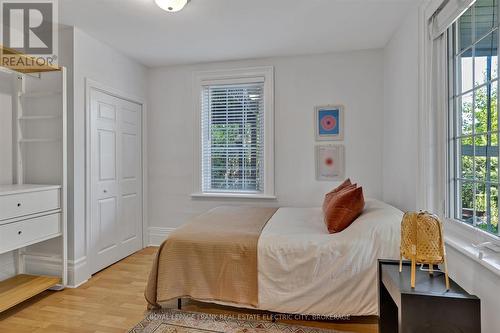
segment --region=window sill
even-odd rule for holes
[[[495,236],[492,236],[478,232],[472,227],[466,225],[461,222],[452,220],[445,220],[445,241],[447,245],[489,270],[498,276],[500,276],[500,253],[497,253],[487,248],[479,249],[472,244],[476,244],[489,241],[496,244],[498,241]],[[482,258],[480,258],[480,254],[482,251]]]
[[[278,198],[277,197],[273,195],[242,193],[194,193],[190,195],[193,198],[217,198],[240,199],[250,199],[271,200],[275,200]]]

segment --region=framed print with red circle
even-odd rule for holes
[[[316,145],[316,179],[322,181],[329,181],[342,180],[344,177],[345,164],[344,151],[344,145]]]
[[[315,120],[316,136],[316,140],[320,141],[331,140],[343,140],[343,106],[339,105],[329,105],[327,106],[321,106],[315,107]]]

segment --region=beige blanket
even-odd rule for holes
[[[151,271],[145,293],[146,300],[153,306],[157,306],[161,303],[175,298],[186,297],[204,301],[220,301],[254,306],[258,306],[257,244],[262,229],[278,209],[275,208],[235,207],[218,207],[195,218],[190,222],[174,231],[161,246],[158,252]]]

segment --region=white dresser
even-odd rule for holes
[[[34,244],[52,238],[61,236],[61,186],[55,185],[31,185],[24,184],[20,185],[0,185],[0,253],[4,253]]]

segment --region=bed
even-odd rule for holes
[[[239,307],[252,308],[280,313],[333,316],[356,316],[377,315],[377,259],[399,259],[400,225],[403,213],[399,210],[378,200],[367,200],[363,214],[349,227],[340,233],[329,234],[324,223],[321,208],[295,208],[285,207],[273,210],[263,209],[261,216],[266,219],[261,228],[253,222],[252,229],[241,228],[240,220],[234,221],[239,208],[232,208],[227,220],[238,226],[235,232],[245,234],[243,240],[235,241],[236,237],[229,230],[225,241],[212,241],[231,228],[225,223],[210,241],[197,235],[206,235],[210,229],[202,230],[205,226],[209,226],[221,215],[214,214],[203,217],[190,233],[185,231],[178,241],[182,246],[179,251],[164,248],[169,240],[162,245],[152,270],[146,291],[146,298],[151,306],[160,306],[164,302],[174,298],[188,297],[198,300]],[[219,243],[227,243],[233,247],[221,255]],[[259,231],[254,244],[245,242],[250,234]],[[202,292],[203,288],[212,288],[210,298]],[[192,245],[188,256],[184,255],[184,247]],[[256,214],[257,210],[250,211],[247,206],[245,214]],[[162,248],[164,256],[170,256],[170,261],[161,259]],[[224,295],[227,290],[231,291],[230,296]],[[230,273],[229,277],[220,272]],[[171,293],[165,293],[165,289],[169,289]],[[251,297],[252,292],[257,296]],[[213,269],[213,265],[220,265]]]

